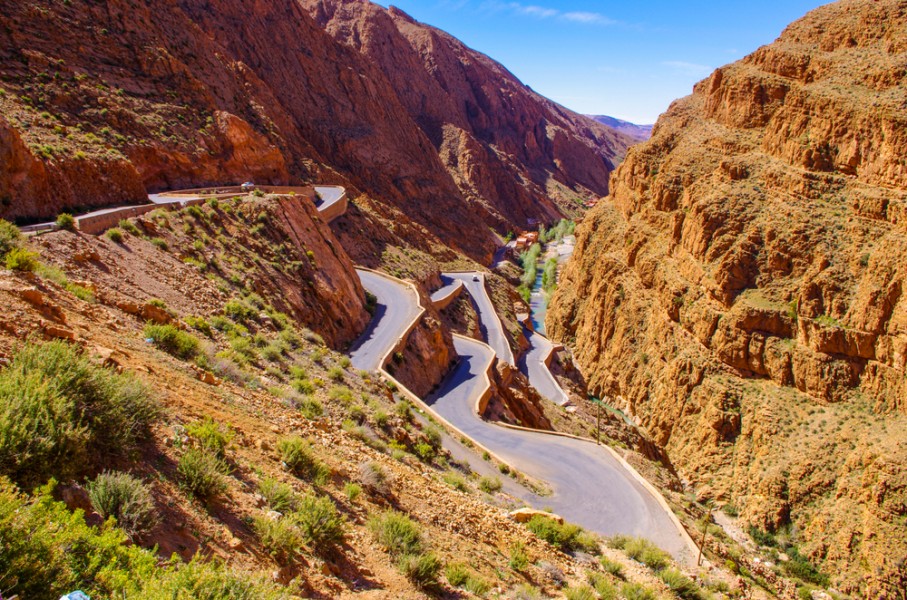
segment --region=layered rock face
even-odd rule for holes
[[[438,156],[468,200],[475,202],[486,218],[527,227],[529,219],[555,220],[564,211],[576,210],[575,198],[606,192],[609,174],[633,140],[585,117],[564,109],[527,88],[502,66],[440,30],[421,24],[396,8],[385,9],[365,0],[304,0],[312,15],[335,39],[356,50],[383,71],[407,111],[434,146]]]
[[[393,46],[356,49],[333,39],[297,1],[151,2],[64,3],[41,0],[28,3],[4,1],[0,13],[0,158],[0,217],[26,219],[53,218],[59,211],[143,201],[146,191],[241,182],[280,183],[320,180],[340,183],[403,212],[406,220],[475,258],[486,259],[495,246],[488,225],[503,231],[536,219],[554,219],[561,211],[547,199],[548,192],[564,197],[606,192],[608,171],[626,147],[624,138],[533,95],[502,68],[441,33],[417,26],[400,14],[355,1],[347,9],[378,25],[369,29],[393,34]],[[434,78],[394,23],[409,24],[422,42],[443,41],[443,71],[469,73],[448,90]],[[406,61],[396,63],[400,45],[405,45]],[[456,118],[449,124],[441,120],[448,112]]]
[[[905,568],[889,558],[907,553],[907,473],[903,467],[907,452],[907,301],[901,297],[907,275],[907,243],[904,227],[907,204],[907,88],[905,84],[907,5],[894,1],[845,0],[819,9],[790,26],[778,40],[735,64],[717,70],[660,118],[650,141],[632,149],[611,180],[611,197],[593,210],[578,230],[577,248],[548,311],[548,332],[572,343],[589,383],[635,416],[703,495],[736,503],[747,522],[773,531],[793,523],[806,554],[826,567],[840,586],[875,596],[896,588]]]

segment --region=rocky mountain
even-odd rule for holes
[[[907,302],[902,293],[907,275],[904,217],[907,200],[907,69],[907,5],[901,1],[842,0],[816,10],[787,28],[777,41],[712,74],[658,120],[651,140],[633,148],[611,179],[611,196],[592,210],[578,229],[577,248],[548,311],[547,331],[574,344],[576,356],[592,386],[644,426],[702,498],[713,498],[739,512],[743,523],[795,542],[801,556],[820,566],[840,589],[869,597],[895,597],[907,578],[902,558],[907,552],[907,387]]]
[[[425,234],[477,258],[486,258],[494,247],[489,225],[505,231],[534,219],[554,219],[563,211],[547,198],[570,199],[607,192],[607,175],[629,144],[624,137],[532,94],[498,65],[442,33],[365,2],[344,3],[342,14],[366,27],[356,48],[335,39],[338,25],[325,23],[321,10],[317,20],[293,0],[211,3],[173,0],[93,3],[65,3],[40,0],[26,3],[4,1],[0,13],[0,157],[0,217],[22,219],[52,218],[61,211],[142,201],[147,191],[238,182],[282,183],[318,180],[342,183],[390,208],[382,209],[403,225],[425,230]],[[422,61],[420,42],[435,47]],[[385,38],[394,42],[383,46],[370,41]]]
[[[590,118],[608,127],[626,135],[637,141],[643,141],[647,140],[651,137],[653,125],[640,125],[605,115],[590,115]]]

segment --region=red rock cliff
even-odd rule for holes
[[[548,312],[548,332],[574,344],[577,358],[593,387],[611,396],[643,424],[704,496],[736,502],[746,520],[762,528],[777,529],[792,521],[801,532],[804,553],[825,566],[839,585],[877,598],[905,573],[887,557],[905,554],[907,499],[907,402],[907,300],[902,295],[907,275],[907,239],[904,228],[907,203],[907,88],[905,84],[907,4],[895,1],[846,0],[818,9],[793,25],[774,43],[714,73],[658,120],[652,140],[632,149],[611,180],[611,197],[589,215],[578,231],[577,249]]]

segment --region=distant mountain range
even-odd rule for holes
[[[609,127],[615,130],[625,134],[638,141],[644,141],[650,138],[653,125],[640,125],[608,116],[602,115],[587,115],[592,119]]]

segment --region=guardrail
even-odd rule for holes
[[[454,299],[459,296],[464,287],[463,281],[457,279],[448,292],[444,295],[436,298],[432,296],[431,300],[434,308],[439,311],[449,306]]]

